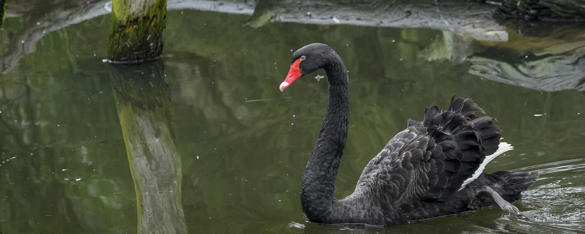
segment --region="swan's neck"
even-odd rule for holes
[[[320,222],[328,222],[336,216],[339,203],[334,197],[334,184],[347,136],[349,112],[349,89],[347,71],[343,63],[337,54],[333,54],[332,58],[330,63],[324,67],[327,73],[329,84],[329,100],[321,130],[310,159],[306,168],[302,183],[302,187],[301,200],[304,212],[311,221]]]

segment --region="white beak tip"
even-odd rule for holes
[[[290,84],[287,82],[282,82],[279,87],[279,89],[282,93]]]

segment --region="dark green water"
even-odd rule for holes
[[[471,232],[576,233],[585,229],[585,112],[582,74],[574,85],[558,86],[560,91],[550,92],[527,87],[519,81],[495,81],[504,73],[518,73],[517,77],[529,77],[558,72],[556,61],[572,61],[563,64],[568,72],[582,69],[583,48],[575,38],[563,34],[552,38],[532,37],[525,43],[512,36],[510,43],[484,43],[452,39],[449,33],[427,29],[403,29],[349,26],[323,26],[292,23],[272,23],[256,29],[245,26],[248,16],[192,11],[170,11],[162,63],[139,68],[115,67],[103,63],[109,29],[108,16],[102,16],[48,33],[10,69],[0,73],[0,233],[137,233],[137,219],[171,210],[183,214],[184,219],[171,219],[170,226],[185,225],[190,233],[465,233]],[[497,207],[474,212],[386,228],[327,226],[305,222],[299,201],[300,181],[319,129],[327,95],[327,82],[314,79],[319,73],[304,77],[282,94],[277,89],[288,70],[291,51],[309,42],[324,42],[335,48],[344,59],[350,73],[351,97],[351,116],[348,142],[336,185],[336,196],[342,197],[351,193],[363,167],[395,133],[403,129],[408,118],[421,119],[424,107],[435,104],[445,107],[453,95],[471,97],[499,122],[506,141],[514,145],[516,149],[492,162],[486,171],[508,170],[539,171],[542,177],[515,204],[523,212],[518,216],[503,215]],[[0,34],[3,55],[15,48],[6,45],[28,26],[22,17],[8,17]],[[137,210],[137,193],[141,196],[151,193],[180,203],[178,207],[155,205]],[[172,158],[141,164],[134,155],[141,150],[157,150]],[[575,48],[553,53],[545,49],[570,42]],[[132,172],[151,171],[156,174],[133,180]],[[135,180],[147,183],[143,189],[135,189]],[[465,60],[455,58],[463,49]],[[517,44],[525,45],[520,49],[509,48]],[[134,76],[129,82],[120,78]]]

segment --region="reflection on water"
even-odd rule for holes
[[[473,2],[467,3],[444,1],[439,4],[422,1],[392,1],[374,0],[343,2],[336,2],[317,0],[300,2],[287,0],[270,1],[256,0],[226,0],[222,1],[180,0],[168,0],[168,10],[191,9],[249,15],[252,17],[244,24],[253,28],[262,27],[271,21],[331,25],[344,24],[383,27],[428,28],[448,31],[462,37],[485,41],[508,41],[508,34],[504,27],[491,18],[491,14],[497,10],[495,6]],[[24,56],[34,52],[37,42],[47,34],[65,27],[111,13],[111,1],[103,0],[92,0],[67,2],[55,1],[42,4],[27,0],[15,2],[10,2],[7,13],[9,17],[19,17],[20,21],[24,26],[11,37],[3,41],[3,46],[6,50],[0,49],[1,56],[0,61],[0,73],[4,73],[13,69]],[[28,17],[28,12],[33,12],[32,17]]]
[[[582,26],[575,28],[571,38],[542,38],[540,43],[532,42],[534,48],[529,51],[514,51],[499,49],[487,49],[484,53],[471,56],[469,61],[472,65],[469,72],[474,75],[495,81],[527,88],[545,91],[558,91],[570,89],[574,89],[580,91],[585,91],[585,54],[585,35],[582,31]],[[517,39],[529,43],[536,38],[526,37]],[[515,60],[501,56],[516,54],[516,56],[509,56],[520,58]]]
[[[172,129],[172,106],[168,86],[165,81],[164,66],[160,60],[150,63],[132,66],[113,66],[111,70],[115,100],[127,154],[135,186],[138,212],[138,233],[187,233],[181,199],[182,167],[181,160],[175,145]]]
[[[401,29],[339,25],[318,25],[275,22],[251,29],[249,16],[185,10],[170,11],[162,64],[148,65],[144,73],[111,67],[100,62],[105,54],[108,31],[108,17],[99,17],[50,32],[39,38],[33,49],[0,76],[0,185],[0,233],[137,233],[137,227],[152,229],[152,223],[194,233],[328,233],[351,232],[363,233],[576,232],[584,228],[584,163],[585,112],[579,77],[582,59],[579,33],[566,33],[561,37],[542,37],[537,33],[519,36],[510,31],[508,42],[477,42],[452,32],[423,29]],[[350,193],[363,167],[394,133],[405,127],[407,118],[421,119],[424,107],[433,104],[445,106],[453,95],[471,96],[496,118],[503,129],[505,140],[515,145],[515,150],[491,163],[487,171],[506,170],[540,171],[542,176],[516,205],[523,211],[519,217],[505,216],[496,208],[386,228],[318,225],[306,222],[299,203],[300,180],[319,128],[327,98],[327,83],[308,76],[295,83],[296,87],[283,95],[276,88],[286,73],[290,60],[290,51],[313,40],[328,43],[342,55],[350,72],[352,108],[348,144],[336,184],[336,195],[340,197]],[[17,39],[20,31],[30,26],[26,20],[10,16],[0,32],[1,43]],[[546,93],[535,77],[554,78],[574,82]],[[514,81],[520,78],[526,82],[494,82],[492,77]]]

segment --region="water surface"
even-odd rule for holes
[[[140,216],[175,209],[185,219],[172,221],[186,226],[190,233],[465,233],[469,232],[576,233],[585,229],[585,147],[585,122],[583,62],[584,46],[579,24],[551,34],[511,29],[508,42],[483,42],[466,39],[447,31],[338,25],[321,25],[274,22],[254,29],[248,25],[249,16],[189,10],[170,11],[162,63],[135,71],[130,85],[121,81],[121,70],[131,69],[103,64],[109,30],[109,16],[101,16],[46,33],[21,59],[12,59],[0,76],[0,233],[136,233]],[[395,133],[405,128],[407,118],[422,119],[424,107],[434,104],[445,107],[453,95],[471,97],[499,122],[506,141],[514,144],[515,150],[492,162],[487,171],[507,170],[538,171],[542,175],[515,205],[523,212],[518,216],[503,215],[497,207],[473,212],[385,228],[345,226],[326,226],[306,222],[300,206],[300,180],[319,130],[327,96],[327,81],[318,79],[324,72],[303,77],[283,94],[277,90],[289,67],[291,51],[311,42],[324,42],[335,48],[344,59],[350,73],[351,113],[348,143],[336,183],[336,197],[342,197],[351,193],[363,167]],[[153,184],[178,183],[180,189],[172,186],[155,194],[179,201],[180,207],[152,206],[150,211],[137,209],[136,170],[159,172],[157,177],[144,177]],[[175,157],[140,168],[132,154],[138,150],[131,137],[140,137],[150,146]],[[27,27],[27,17],[9,17],[0,33],[4,45],[8,45]],[[5,46],[0,52],[5,55],[20,48]],[[149,189],[137,191],[140,196],[154,190]]]

